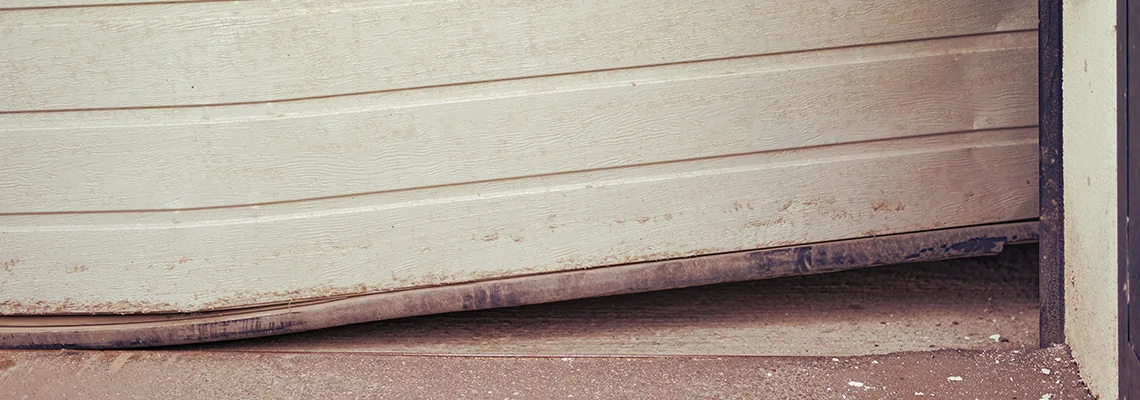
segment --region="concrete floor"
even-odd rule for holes
[[[365,398],[422,399],[593,399],[598,398],[645,399],[910,399],[1087,399],[1065,348],[1027,351],[941,351],[847,358],[763,357],[536,358],[400,356],[355,353],[159,352],[29,352],[0,354],[0,399],[290,399],[361,399]]]
[[[0,398],[492,398],[913,398],[1063,399],[1088,397],[1066,348],[1037,349],[1036,246],[1017,246],[998,257],[890,267],[513,308],[385,321],[277,337],[142,351],[104,352],[90,351],[0,352]]]

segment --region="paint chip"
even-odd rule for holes
[[[951,376],[946,379],[949,381],[963,381],[963,378],[959,376]]]
[[[864,387],[864,383],[855,381],[849,381],[848,384],[850,386],[859,388]]]
[[[1047,368],[1043,368],[1040,370],[1042,374],[1046,374],[1047,375],[1051,374],[1051,370]]]
[[[1053,396],[1053,394],[1045,394],[1039,399],[1042,400],[1051,400]]]
[[[994,334],[987,337],[991,340],[995,342],[1000,342],[1001,340],[1001,335],[999,334]]]

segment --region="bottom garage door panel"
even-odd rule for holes
[[[0,310],[6,313],[159,312],[216,309],[347,294],[355,294],[679,257],[1032,218],[1036,217],[1036,130],[1031,128],[938,135],[732,156],[260,206],[165,212],[59,214],[4,217],[0,245],[4,253]]]

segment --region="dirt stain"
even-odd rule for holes
[[[89,269],[86,265],[76,265],[78,266],[73,266],[65,268],[65,273],[70,274],[86,271]]]

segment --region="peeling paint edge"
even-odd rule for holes
[[[966,227],[764,249],[509,278],[352,297],[295,306],[253,309],[248,312],[202,313],[189,318],[65,326],[4,326],[4,317],[0,317],[0,349],[103,349],[151,347],[211,342],[285,334],[366,322],[460,311],[508,307],[735,282],[831,272],[894,264],[932,261],[999,254],[1010,243],[1039,242],[1038,221],[1028,221]],[[102,316],[90,316],[95,322]]]

